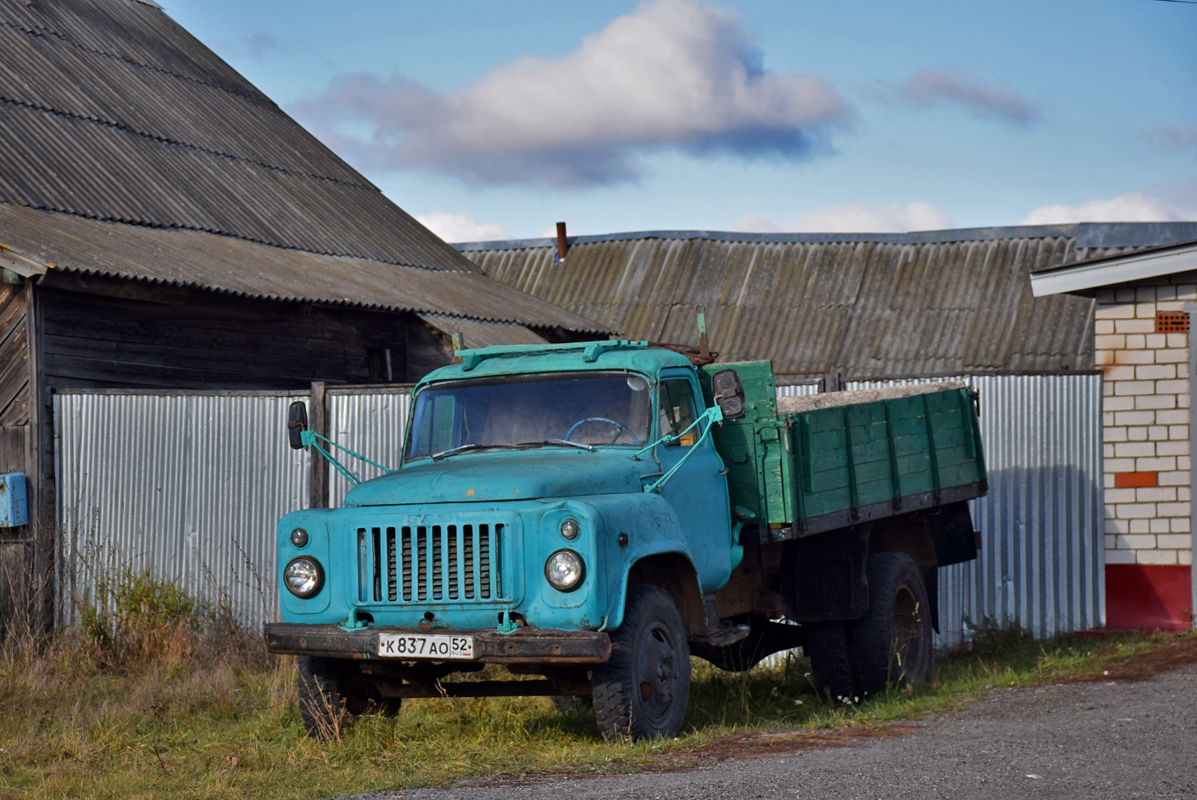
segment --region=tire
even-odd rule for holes
[[[863,694],[860,680],[854,662],[849,634],[849,623],[834,621],[803,625],[807,632],[803,648],[810,660],[812,672],[819,694],[827,703],[857,703]]]
[[[297,686],[301,719],[309,737],[325,741],[339,739],[346,716],[346,700],[340,690],[333,663],[327,659],[303,656],[297,658],[298,674]]]
[[[623,624],[612,635],[612,653],[609,661],[594,668],[592,672],[593,701],[597,724],[604,739],[609,742],[631,739],[637,741],[661,737],[676,737],[682,729],[688,708],[690,680],[689,648],[682,618],[668,593],[659,587],[645,584],[635,584],[628,587],[627,600]]]
[[[401,698],[381,698],[363,694],[345,694],[346,710],[354,716],[358,716],[374,714],[386,718],[395,718],[401,710]]]
[[[589,696],[553,695],[550,698],[556,710],[562,714],[566,714],[589,709],[593,706],[593,699]]]
[[[901,552],[883,552],[870,557],[867,573],[870,590],[870,605],[866,615],[853,624],[850,633],[850,649],[854,653],[856,670],[863,691],[868,694],[925,682],[930,678],[933,659],[932,644],[931,610],[920,570],[911,557]]]

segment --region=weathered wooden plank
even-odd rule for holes
[[[23,294],[14,294],[9,292],[0,303],[0,336],[4,336],[15,326],[23,324],[26,312]],[[7,287],[11,289],[11,285],[0,284]]]
[[[0,426],[28,426],[29,422],[28,403],[28,392],[26,386],[26,391],[18,393],[7,407],[0,409]]]
[[[300,388],[308,379],[298,368],[291,374],[276,372],[264,361],[258,370],[250,362],[240,368],[224,369],[212,364],[201,369],[191,365],[170,365],[158,363],[133,363],[117,361],[99,362],[93,359],[70,357],[59,354],[52,360],[50,377],[56,387],[83,388],[87,385],[96,386],[121,386],[148,388],[255,388],[274,387],[290,389]],[[364,381],[365,375],[346,372],[339,376],[337,382]]]
[[[29,372],[27,359],[22,357],[9,364],[7,368],[0,372],[0,414],[14,402],[27,402],[29,379]]]
[[[116,341],[74,337],[50,336],[45,340],[45,352],[53,365],[63,357],[96,362],[98,370],[105,370],[104,364],[148,364],[167,363],[202,373],[215,369],[222,372],[241,372],[254,371],[262,374],[301,378],[305,375],[333,375],[342,380],[349,371],[367,376],[366,349],[349,350],[331,342],[324,353],[243,349],[217,351],[199,347],[191,347],[136,341]],[[247,337],[247,345],[253,346],[253,337]]]
[[[90,296],[66,291],[50,291],[47,296],[46,366],[58,386],[111,386],[126,382],[135,387],[167,387],[179,380],[178,388],[293,387],[319,379],[331,383],[371,383],[386,377],[370,370],[371,351],[391,350],[392,381],[410,381],[452,360],[444,338],[410,315],[235,298],[194,291],[180,305],[142,304],[119,298]],[[146,366],[134,376],[126,367],[130,362]],[[195,368],[191,374],[177,370],[185,364]]]
[[[182,328],[195,331],[224,332],[231,330],[245,330],[267,335],[336,341],[372,341],[388,331],[393,344],[402,344],[402,332],[396,323],[411,320],[410,315],[349,308],[337,308],[307,304],[231,297],[210,292],[191,292],[187,302],[179,305],[161,305],[61,291],[50,291],[46,301],[51,315],[47,322],[49,332],[60,332],[63,327],[85,323],[89,320],[148,326],[143,335],[153,335],[155,326]]]
[[[47,341],[62,340],[67,346],[84,347],[88,342],[141,343],[168,348],[217,352],[243,352],[252,350],[260,352],[321,354],[345,346],[345,340],[299,335],[272,334],[250,326],[232,325],[224,329],[194,328],[166,321],[120,320],[60,316],[53,319],[55,323],[46,331]]]
[[[5,425],[0,427],[0,474],[4,474],[27,471],[26,461],[28,426],[11,426]]]
[[[883,479],[862,482],[858,484],[857,495],[861,505],[867,505],[894,499],[894,488],[892,480],[887,477]]]
[[[921,454],[926,455],[928,451],[928,443],[925,431],[922,436],[915,435],[894,437],[894,442],[895,452],[899,458]]]

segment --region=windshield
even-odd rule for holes
[[[427,387],[416,396],[405,460],[423,458],[459,448],[502,447],[545,444],[557,439],[588,445],[643,445],[647,442],[650,414],[649,382],[642,376],[625,373],[587,373],[529,377],[523,376],[472,382],[457,382]]]

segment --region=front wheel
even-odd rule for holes
[[[324,741],[335,741],[339,738],[351,715],[377,714],[386,717],[395,717],[399,712],[402,701],[398,698],[383,698],[361,682],[360,673],[336,660],[306,656],[297,658],[299,704],[302,722],[309,736]]]
[[[931,610],[920,570],[909,554],[897,552],[883,552],[870,557],[867,574],[870,591],[870,606],[865,616],[853,624],[851,632],[851,647],[854,652],[856,669],[862,690],[869,695],[890,688],[926,682],[930,677],[933,658],[932,643]]]
[[[612,650],[609,662],[595,666],[592,672],[593,702],[598,728],[607,742],[630,738],[637,741],[659,737],[675,737],[682,730],[688,707],[690,676],[689,649],[683,621],[670,595],[660,587],[644,584],[629,585],[623,623],[612,635]]]
[[[341,691],[335,668],[331,660],[300,655],[297,660],[298,674],[297,688],[301,718],[305,729],[310,737],[324,741],[339,740],[346,718],[346,700]]]

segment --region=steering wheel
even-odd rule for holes
[[[584,424],[595,422],[605,423],[618,429],[608,444],[614,444],[622,433],[626,433],[633,443],[640,443],[633,433],[622,424],[614,420],[600,417],[590,417],[579,420],[570,427],[565,436],[566,440],[572,441],[572,437],[575,431]]]

